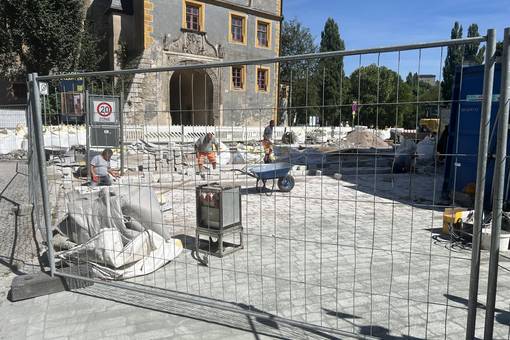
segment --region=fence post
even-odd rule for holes
[[[123,118],[124,110],[124,84],[122,79],[122,89],[119,101],[120,109],[118,110],[120,114],[119,116],[120,134],[119,138],[120,152],[120,173],[122,177],[124,174],[125,161],[124,152],[124,116]]]
[[[470,279],[466,336],[467,340],[473,339],[475,335],[477,304],[479,278],[480,256],[481,229],[483,216],[484,200],[484,193],[486,177],[488,146],[490,127],[490,120],[492,105],[493,86],[495,63],[496,37],[496,31],[490,28],[487,32],[486,54],[485,59],[483,96],[482,103],[477,168],[477,177],[476,184],[474,222],[472,241],[471,268]]]
[[[510,81],[510,28],[505,28],[502,58],[501,79],[501,85],[498,116],[499,115],[494,181],[493,214],[491,233],[490,256],[486,308],[484,339],[492,339],[493,333],[497,283],[498,271],[500,232],[501,228],[504,189],[505,181],[506,159],[508,136]]]
[[[37,73],[33,73],[29,75],[31,103],[31,109],[34,135],[35,149],[37,156],[37,164],[39,172],[40,183],[46,233],[47,241],[47,254],[50,267],[51,276],[54,276],[55,269],[54,255],[52,237],[52,230],[48,194],[46,161],[44,147],[44,141],[42,127],[42,118],[40,97],[38,81],[37,80]]]

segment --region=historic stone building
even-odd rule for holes
[[[90,2],[88,16],[93,22],[96,31],[109,38],[103,43],[110,57],[110,68],[150,68],[268,58],[279,56],[280,46],[280,26],[282,18],[282,0],[119,0],[105,1],[95,0]],[[129,120],[136,123],[202,125],[260,125],[276,115],[278,92],[278,65],[268,64],[170,72],[137,74],[128,81],[124,110]]]

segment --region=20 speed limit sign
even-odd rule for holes
[[[94,122],[101,123],[116,123],[115,114],[115,101],[97,101],[93,101],[94,113]]]
[[[112,106],[108,103],[106,102],[102,102],[98,104],[96,108],[96,112],[102,117],[107,118],[112,114],[113,110]]]

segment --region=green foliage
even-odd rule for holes
[[[502,56],[503,52],[503,42],[501,41],[502,42],[497,42],[496,47],[495,55],[498,56]]]
[[[480,43],[474,43],[465,46],[464,55],[464,59],[465,63],[478,65],[483,63],[483,60],[485,48],[480,48]],[[468,29],[468,37],[479,37],[480,35],[478,29],[478,24],[471,24]]]
[[[449,46],[445,62],[445,66],[443,68],[443,81],[441,85],[442,100],[451,100],[456,67],[461,66],[463,58],[463,54],[464,46]],[[461,39],[463,34],[462,30],[462,26],[456,21],[454,25],[451,32],[451,39]]]
[[[418,73],[409,73],[406,79],[406,85],[410,88],[411,92],[413,105],[412,114],[402,121],[406,128],[415,128],[416,120],[427,117],[433,117],[431,118],[439,117],[438,108],[438,102],[441,90],[439,81],[436,81],[434,85],[423,81],[419,81]]]
[[[117,62],[121,69],[123,69],[127,68],[129,61],[129,52],[127,42],[121,40],[119,45],[120,45],[118,50],[115,51]]]
[[[344,80],[343,57],[332,57],[330,58],[324,58],[320,59],[318,69],[320,85],[321,85],[319,96],[322,98],[321,102],[325,107],[322,113],[324,123],[328,123],[334,125],[338,124],[337,120],[339,107],[342,103],[342,83]],[[339,28],[337,24],[331,17],[327,19],[324,29],[321,34],[320,52],[324,52],[344,50],[345,46],[344,42],[340,37]]]
[[[354,123],[381,128],[392,126],[406,127],[413,126],[412,120],[413,114],[413,106],[409,104],[405,104],[413,101],[413,95],[410,86],[405,82],[401,78],[397,73],[383,66],[379,67],[374,64],[368,66],[359,68],[354,71],[349,78],[351,90],[349,99],[358,101],[359,105],[358,112]]]
[[[318,95],[317,72],[317,60],[304,60],[285,63],[281,63],[281,81],[291,85],[291,89],[289,105],[290,116],[289,121],[293,121],[296,116],[296,124],[305,124],[308,115],[317,115],[319,111],[320,100]],[[299,21],[294,19],[289,21],[284,21],[282,28],[282,33],[281,37],[282,43],[282,48],[281,52],[282,56],[291,55],[308,54],[318,52],[309,29],[301,25]]]
[[[0,5],[0,16],[2,20],[0,27],[0,61],[0,75],[10,80],[24,78],[27,73],[36,72],[42,75],[59,72],[68,72],[80,70],[88,71],[95,70],[104,56],[98,53],[97,42],[98,38],[94,36],[89,24],[84,21],[83,1],[79,0],[1,0]]]

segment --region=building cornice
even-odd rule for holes
[[[201,2],[221,7],[227,8],[232,10],[241,12],[276,21],[283,21],[283,16],[274,14],[269,12],[242,5],[232,3],[228,1],[224,0],[200,0]]]

